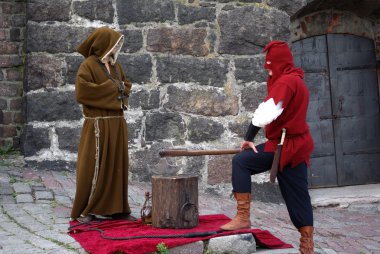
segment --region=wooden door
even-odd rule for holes
[[[310,92],[310,99],[308,117],[308,121],[315,144],[315,148],[311,161],[312,165],[309,171],[309,187],[321,187],[350,185],[380,182],[380,137],[379,93],[377,80],[375,55],[373,41],[362,37],[340,34],[329,34],[320,36],[312,37],[295,42],[292,47],[295,63],[305,70],[305,80]]]

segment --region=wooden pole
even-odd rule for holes
[[[163,150],[159,152],[160,157],[167,157],[186,156],[194,156],[213,155],[219,155],[232,154],[236,154],[240,152],[240,149],[219,150],[196,150],[178,149],[171,149],[167,150]]]

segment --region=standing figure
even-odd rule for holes
[[[313,215],[310,197],[308,191],[307,170],[314,145],[306,120],[307,111],[309,100],[309,92],[303,80],[304,74],[300,68],[295,68],[291,52],[286,42],[280,41],[272,41],[265,48],[266,55],[264,68],[268,71],[267,90],[267,96],[254,113],[253,117],[241,146],[241,152],[234,156],[232,162],[232,181],[233,193],[237,201],[237,215],[228,223],[220,227],[224,230],[233,230],[251,227],[250,214],[251,190],[251,175],[267,171],[271,168],[276,148],[279,143],[283,127],[287,130],[282,150],[277,177],[279,186],[287,208],[291,221],[301,234],[300,243],[300,252],[304,254],[314,254],[313,229]],[[260,128],[265,128],[266,143],[255,146],[253,141]]]
[[[124,40],[123,35],[107,27],[97,28],[76,50],[85,57],[77,72],[75,92],[78,103],[82,104],[84,119],[78,152],[77,169],[76,194],[70,218],[83,222],[91,221],[97,215],[134,220],[132,216],[128,201],[128,131],[124,113],[131,88],[131,82],[127,80],[120,64],[116,61]]]

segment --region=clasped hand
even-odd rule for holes
[[[123,81],[119,83],[118,90],[120,93],[124,94],[125,86],[124,87],[124,82]]]

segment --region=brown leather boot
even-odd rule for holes
[[[220,227],[221,229],[226,230],[231,230],[244,229],[251,228],[250,213],[250,209],[251,193],[234,193],[235,198],[237,202],[237,213],[235,217],[228,223]]]
[[[301,254],[314,254],[314,250],[313,231],[314,230],[313,226],[305,226],[298,229],[301,235],[300,242],[300,247],[299,249]]]

